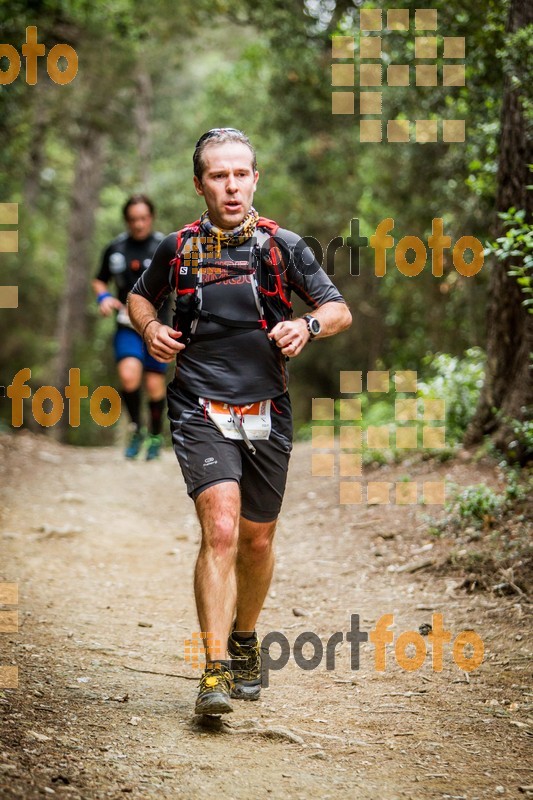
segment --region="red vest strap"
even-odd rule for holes
[[[273,236],[277,232],[279,228],[279,224],[272,220],[264,217],[259,217],[257,224],[257,226],[264,229]]]
[[[185,231],[189,231],[194,233],[198,233],[200,229],[200,219],[186,225],[181,229],[180,233],[183,233]]]

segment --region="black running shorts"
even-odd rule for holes
[[[168,412],[174,448],[187,486],[188,493],[194,501],[202,491],[215,484],[227,481],[235,481],[240,484],[241,496],[241,515],[247,519],[258,522],[269,522],[275,520],[279,514],[285,489],[289,459],[292,448],[292,417],[290,399],[287,392],[273,399],[271,410],[272,431],[268,440],[254,440],[255,454],[250,451],[244,441],[225,438],[215,424],[205,415],[196,398],[177,387],[174,380],[167,388]]]

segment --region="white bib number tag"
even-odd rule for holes
[[[122,324],[120,325],[127,326],[133,328],[128,314],[126,309],[123,307],[117,312],[117,323]]]
[[[200,404],[225,437],[231,439],[248,440],[268,439],[271,431],[271,403],[270,399],[241,406],[236,406],[218,401],[209,400],[205,398],[199,398]]]

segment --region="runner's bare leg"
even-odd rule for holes
[[[233,619],[236,602],[236,583],[235,570],[239,529],[240,505],[240,488],[236,481],[226,481],[207,488],[196,499],[196,508],[202,528],[202,540],[196,564],[194,580],[195,595],[198,615],[201,631],[211,634],[211,643],[208,642],[207,661],[214,661],[227,658],[227,640]]]
[[[136,390],[140,387],[142,382],[143,368],[142,362],[138,359],[134,357],[127,357],[120,360],[117,364],[117,370],[122,390],[128,392],[132,392]]]
[[[237,590],[237,602],[236,631],[243,632],[253,632],[268,591],[272,577],[274,565],[273,541],[277,520],[265,523],[254,522],[241,517],[240,522],[236,568]]]
[[[166,378],[165,374],[150,372],[146,372],[144,376],[146,392],[151,401],[158,401],[166,397]]]

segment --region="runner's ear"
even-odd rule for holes
[[[200,196],[203,196],[204,194],[201,182],[197,177],[198,176],[193,176],[193,179],[196,193]]]

